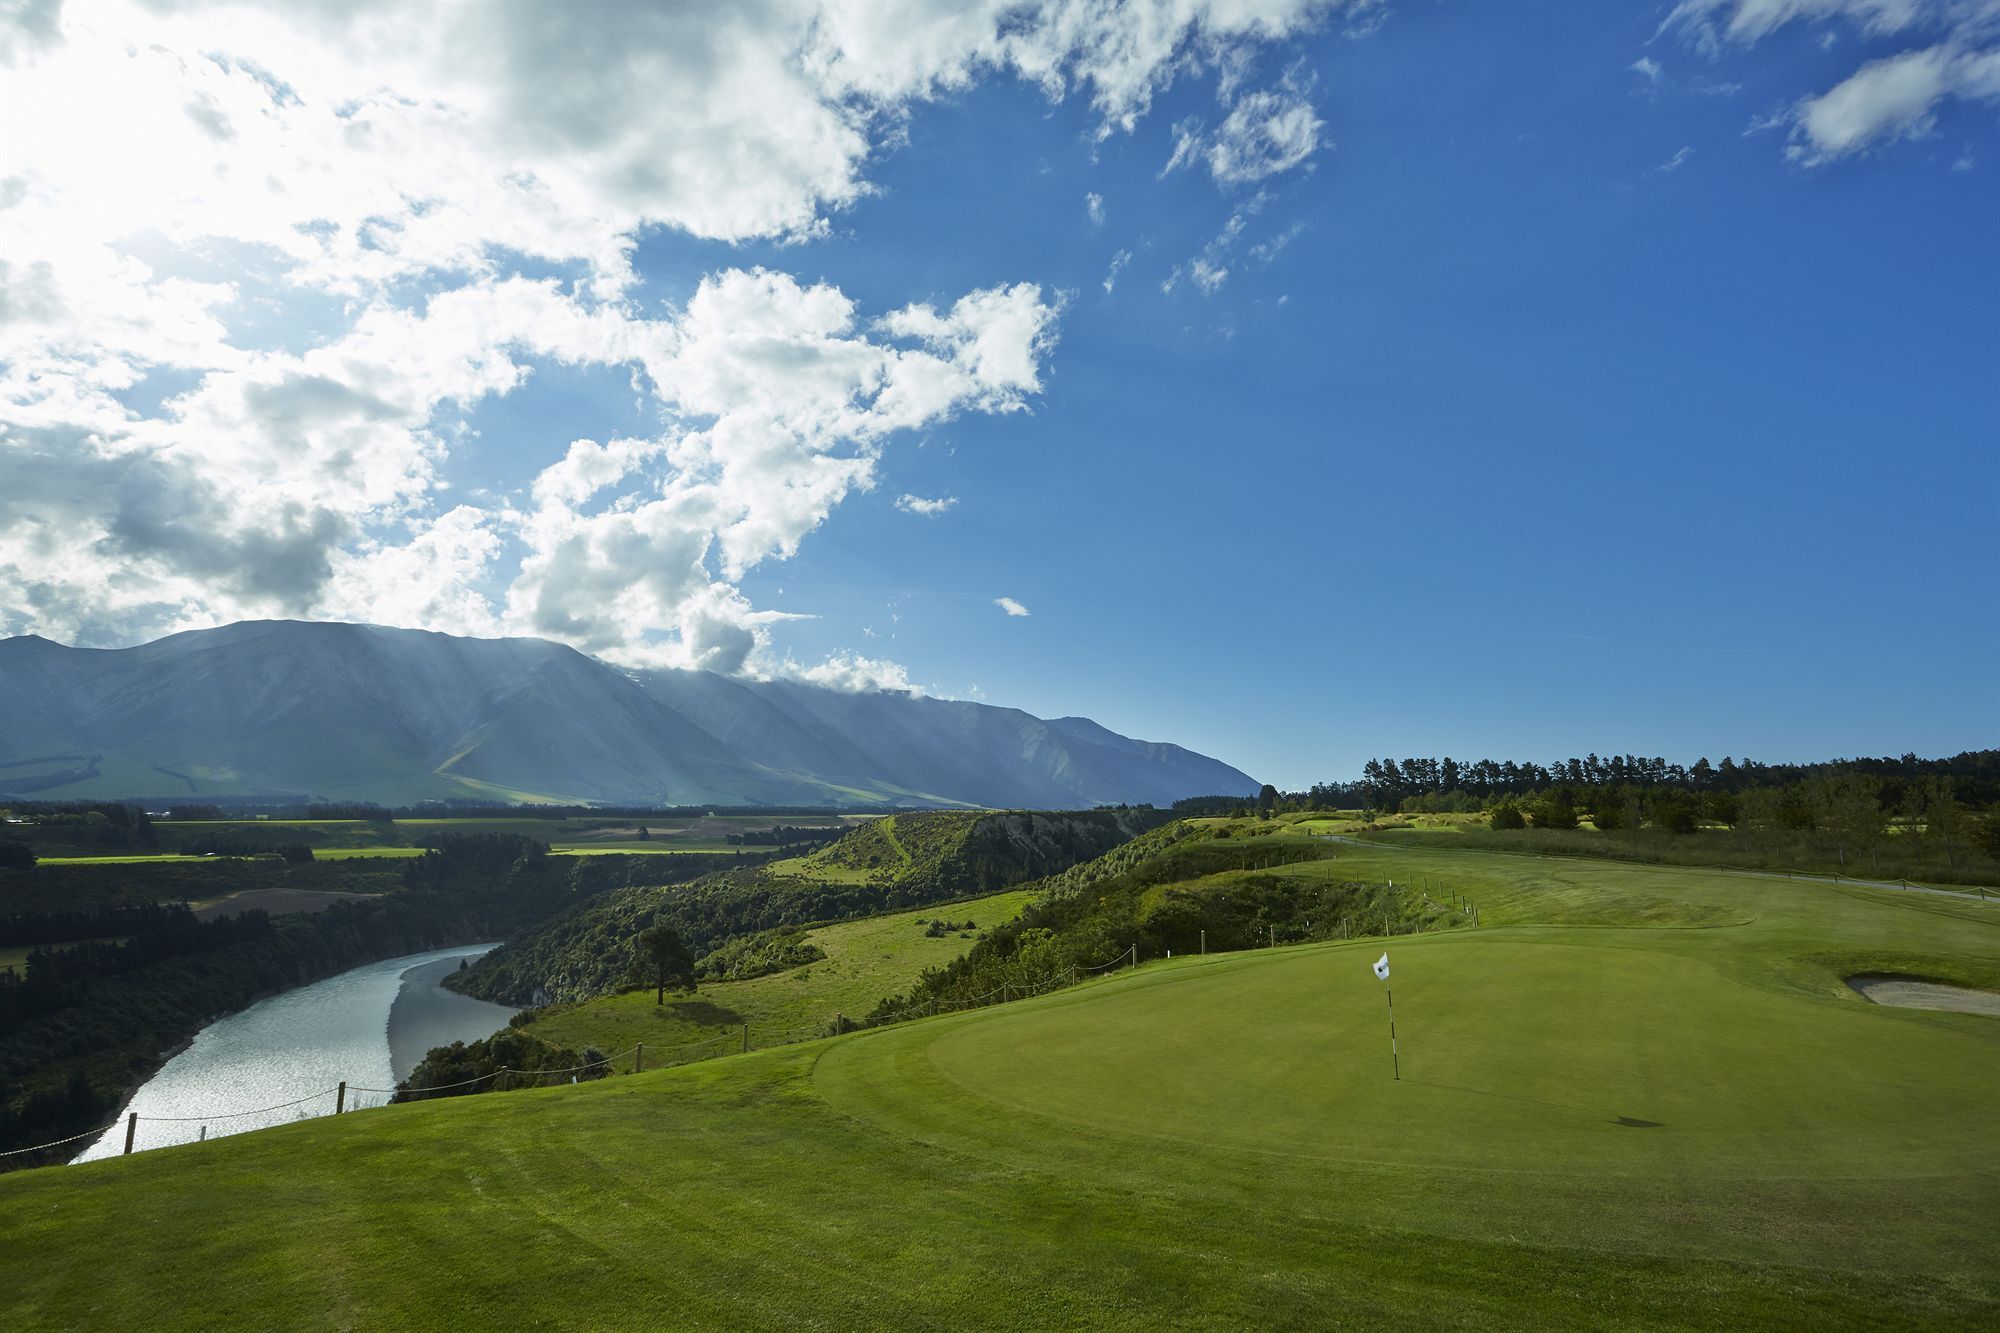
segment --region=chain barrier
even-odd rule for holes
[[[0,1151],[0,1158],[34,1153],[104,1134],[115,1128],[121,1122],[115,1121],[106,1126],[36,1146],[4,1151]]]

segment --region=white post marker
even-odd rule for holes
[[[1392,1067],[1394,1080],[1400,1081],[1399,1057],[1393,1011],[1393,989],[1385,984],[1385,992],[1387,996],[1392,1045]],[[1390,977],[1390,966],[1387,951],[1374,963],[1373,970],[1377,978],[1387,983]]]

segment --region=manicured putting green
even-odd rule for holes
[[[1894,1021],[1866,1004],[1778,994],[1726,979],[1701,962],[1669,953],[1471,934],[1390,941],[1402,1078],[1394,1079],[1384,987],[1368,968],[1382,944],[1189,961],[1087,999],[1005,1010],[978,1024],[894,1038],[922,1042],[937,1072],[973,1096],[1086,1133],[1114,1132],[1169,1144],[1221,1145],[1299,1158],[1575,1174],[1730,1178],[1791,1173],[1883,1177],[1940,1171],[1986,1155],[1990,1129],[1966,1115],[1995,1090],[1994,1043],[1949,1027]],[[829,1056],[829,1064],[860,1057],[869,1047],[856,1043]]]

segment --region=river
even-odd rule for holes
[[[184,1143],[332,1113],[338,1083],[348,1082],[347,1109],[380,1106],[430,1047],[486,1037],[506,1026],[513,1009],[444,991],[437,983],[464,960],[481,956],[496,946],[483,944],[444,949],[372,963],[266,999],[207,1026],[138,1090],[126,1110],[140,1116],[133,1151]],[[123,1152],[127,1122],[122,1119],[75,1160],[82,1161],[117,1155]]]

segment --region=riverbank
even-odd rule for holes
[[[465,959],[482,955],[495,946],[483,943],[403,956],[359,966],[323,980],[284,991],[206,1025],[131,1096],[127,1113],[138,1117],[135,1151],[185,1143],[332,1113],[341,1102],[339,1087],[346,1084],[345,1110],[385,1104],[399,1076],[392,1053],[392,1026],[407,1048],[480,1037],[505,1024],[512,1011],[440,992],[435,982]],[[123,1153],[126,1127],[122,1117],[75,1158],[83,1162]],[[403,1021],[394,1024],[391,1016],[407,991]]]
[[[482,1039],[507,1027],[517,1010],[512,1007],[469,997],[442,989],[440,982],[461,967],[461,960],[446,958],[414,967],[403,973],[402,984],[388,1014],[387,1035],[394,1078],[398,1083],[405,1079],[431,1049],[456,1042]]]

